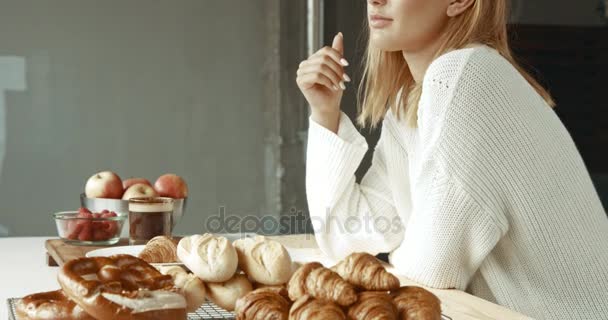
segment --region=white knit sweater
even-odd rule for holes
[[[608,219],[582,159],[570,135],[555,113],[508,61],[490,47],[480,46],[450,52],[435,60],[426,71],[418,114],[418,128],[410,128],[389,111],[384,118],[381,136],[375,149],[372,165],[360,183],[356,183],[354,174],[368,148],[366,142],[345,114],[341,115],[338,133],[335,134],[311,120],[308,134],[306,184],[309,208],[317,242],[324,253],[338,260],[357,250],[371,253],[390,252],[390,262],[405,276],[429,287],[461,289],[538,319],[608,319]]]

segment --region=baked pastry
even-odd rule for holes
[[[160,273],[169,275],[173,278],[175,286],[182,291],[186,299],[187,304],[186,308],[187,312],[194,312],[201,306],[204,304],[206,297],[206,290],[204,282],[193,274],[188,272],[180,266],[165,266],[159,268]]]
[[[375,257],[367,253],[353,253],[331,268],[347,281],[357,287],[370,291],[385,291],[397,289],[400,285],[398,278],[386,270],[380,261]]]
[[[338,305],[330,301],[326,301],[315,299],[308,295],[304,295],[294,302],[289,311],[289,320],[311,320],[340,319],[346,319],[344,312]]]
[[[390,293],[394,303],[399,313],[400,320],[441,320],[441,304],[439,299],[434,294],[423,288],[415,286],[404,286]]]
[[[228,280],[235,274],[238,263],[238,259],[236,251],[230,242],[224,237],[217,237],[209,233],[202,235],[194,235],[182,238],[178,243],[177,252],[178,258],[197,276],[206,282],[223,282]]]
[[[278,290],[283,289],[285,289],[286,291],[287,287],[286,284],[276,285],[269,285],[253,282],[252,281],[252,286],[253,290],[264,288],[273,288]]]
[[[62,290],[55,290],[57,291],[44,292],[32,294],[22,298],[16,303],[15,307],[18,319],[27,320],[95,320],[73,301],[66,296]]]
[[[139,258],[149,263],[171,263],[177,261],[177,242],[173,239],[169,237],[165,236],[156,236],[147,242],[143,250],[139,253]]]
[[[385,291],[367,291],[359,293],[357,302],[350,306],[347,313],[349,319],[356,320],[397,320],[399,315],[390,295]]]
[[[292,262],[288,252],[281,244],[273,240],[268,239],[262,236],[257,236],[254,238],[244,238],[234,241],[234,246],[237,251],[240,269],[242,270],[255,282],[268,285],[279,285],[288,282],[292,273]]]
[[[322,268],[324,266],[318,262],[311,262],[302,265],[296,270],[290,279],[287,285],[288,294],[290,299],[294,301],[303,296],[307,294],[306,285],[306,280],[311,271],[318,268]]]
[[[252,291],[252,286],[246,275],[242,274],[236,274],[234,277],[223,283],[217,283],[207,282],[207,298],[225,310],[232,311],[234,310],[237,299]]]
[[[331,270],[324,267],[319,262],[311,262],[303,265],[293,274],[287,286],[288,290],[289,298],[294,301],[304,295],[308,294],[314,298],[332,301],[337,303],[342,306],[347,306],[355,302],[357,297],[354,287],[343,279],[336,273]]]
[[[264,320],[268,319],[281,320],[287,320],[290,306],[290,302],[288,299],[286,290],[283,288],[274,287],[276,288],[261,288],[250,292],[237,300],[235,311],[237,320]]]
[[[128,255],[116,255],[109,257],[100,257],[80,258],[69,261],[61,267],[58,273],[58,281],[65,294],[82,308],[85,312],[98,319],[127,320],[179,319],[186,319],[186,301],[183,295],[175,291],[173,280],[170,275],[163,275],[151,265],[141,259]]]

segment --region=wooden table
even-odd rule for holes
[[[460,319],[530,319],[530,318],[504,307],[497,305],[459,290],[445,290],[433,289],[424,287],[438,296],[442,302],[442,312],[455,320]],[[52,239],[46,241],[45,245],[48,253],[52,259],[60,265],[64,262],[72,258],[82,256],[89,251],[100,247],[81,247],[67,246],[60,240]],[[314,235],[309,234],[305,235],[272,236],[268,237],[278,241],[288,248],[303,249],[309,249],[311,253],[311,259],[323,256],[316,243]],[[399,275],[393,267],[389,265],[388,270],[394,274],[397,275],[402,285],[420,285],[404,277]],[[118,245],[126,244],[124,241]]]

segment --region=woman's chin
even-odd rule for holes
[[[375,48],[382,51],[389,52],[401,51],[400,47],[395,45],[395,43],[394,39],[389,39],[386,35],[378,34],[380,32],[373,32],[372,30],[370,41],[370,45]]]

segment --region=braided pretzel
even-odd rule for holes
[[[171,275],[163,275],[151,265],[141,259],[128,255],[116,255],[109,257],[101,257],[81,258],[72,260],[63,265],[58,274],[58,280],[66,295],[73,300],[88,313],[97,319],[128,320],[171,319],[186,319],[186,302],[184,297],[175,291]]]
[[[16,310],[18,318],[24,320],[96,320],[85,312],[75,303],[66,296],[62,290],[55,290],[57,291],[44,292],[32,294],[24,297],[19,300],[16,305]]]

